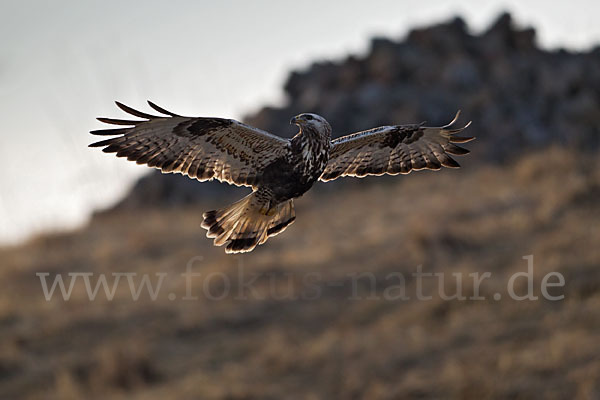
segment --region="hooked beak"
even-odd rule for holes
[[[299,123],[304,121],[302,117],[298,116],[294,116],[290,121],[290,124],[299,124]]]

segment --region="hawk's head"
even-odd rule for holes
[[[331,136],[331,127],[329,123],[322,117],[316,114],[310,113],[304,113],[298,115],[291,119],[290,123],[298,125],[302,130],[306,130],[315,131],[322,135]]]

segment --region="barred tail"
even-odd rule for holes
[[[206,236],[214,239],[214,245],[219,246],[226,244],[226,253],[250,252],[258,245],[263,244],[269,236],[274,236],[281,232],[295,220],[295,212],[292,198],[269,209],[269,201],[258,196],[255,192],[229,206],[218,210],[209,211],[203,214],[204,219],[201,227],[208,230]]]

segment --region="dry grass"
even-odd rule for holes
[[[202,211],[216,203],[180,210],[148,210],[138,213],[102,215],[81,231],[37,238],[22,246],[0,250],[0,398],[136,398],[277,399],[512,398],[600,398],[600,226],[600,161],[554,148],[503,167],[475,167],[466,162],[463,170],[432,173],[424,172],[388,179],[369,179],[371,185],[349,183],[332,191],[319,189],[297,201],[297,222],[282,234],[250,254],[239,257],[226,256],[221,248],[213,248],[199,227]],[[415,294],[415,280],[409,278],[419,264],[426,272],[465,273],[490,271],[493,277],[480,288],[485,301],[444,301],[435,295],[431,301],[370,299],[352,300],[352,273],[373,272],[377,290],[371,294],[368,278],[359,282],[359,294],[383,296],[392,284],[386,277],[393,272],[402,272],[407,278],[407,294]],[[84,285],[76,285],[72,300],[45,302],[36,272],[54,273],[83,272],[168,272],[156,302],[145,296],[132,302],[127,285],[119,285],[114,301],[107,301],[102,292],[94,302],[87,301]],[[261,274],[249,299],[237,300],[233,295],[221,300],[182,301],[186,288],[182,277],[187,261],[199,254],[205,259],[194,266],[203,276],[192,279],[198,295],[210,272],[221,272],[231,279],[233,293],[240,262],[248,273]],[[534,254],[536,295],[543,275],[554,270],[565,275],[564,301],[491,300],[492,294],[504,290],[510,274],[527,269],[522,255]],[[317,299],[255,298],[274,291],[283,297],[307,293],[306,273],[320,274],[316,284],[320,293]],[[220,279],[212,279],[209,287],[215,294],[224,288]],[[170,301],[166,294],[175,293],[178,300]],[[449,294],[454,287],[446,280]]]

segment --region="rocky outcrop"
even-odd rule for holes
[[[460,17],[439,25],[412,30],[402,41],[375,37],[366,56],[350,56],[344,60],[316,63],[304,71],[293,71],[284,87],[289,101],[280,108],[266,108],[246,118],[246,122],[284,136],[291,136],[295,130],[289,126],[289,117],[302,112],[314,112],[322,115],[330,121],[336,136],[380,125],[426,121],[432,125],[447,123],[458,109],[463,110],[464,121],[473,120],[470,132],[479,138],[473,145],[473,158],[481,162],[507,162],[527,151],[554,143],[585,149],[597,149],[600,143],[600,46],[586,53],[575,53],[564,50],[548,51],[538,48],[533,28],[515,28],[509,14],[503,14],[481,35],[472,35]],[[137,205],[168,204],[195,201],[205,193],[224,193],[228,191],[226,185],[197,185],[183,177],[154,173],[140,181],[123,204]]]
[[[519,29],[514,27],[509,14],[503,14],[486,32],[476,36],[470,34],[463,20],[458,18],[443,24],[411,31],[402,42],[378,37],[372,40],[370,51],[364,58],[349,57],[344,61],[313,64],[307,71],[292,73],[285,86],[290,104],[279,109],[267,108],[248,118],[248,122],[276,132],[284,131],[290,115],[309,110],[323,115],[331,122],[337,135],[386,124],[427,121],[432,124],[444,124],[458,109],[462,109],[464,117],[473,120],[471,131],[477,135],[480,154],[497,161],[504,161],[525,150],[554,142],[583,147],[598,147],[600,136],[600,47],[588,53],[570,53],[564,50],[544,51],[537,47],[533,28]]]

